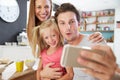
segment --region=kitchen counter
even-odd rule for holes
[[[4,58],[8,59],[12,61],[22,60],[31,59],[35,59],[32,53],[30,46],[12,46],[0,45],[0,58]],[[34,66],[33,65],[33,70],[28,70],[26,66],[24,64],[24,71],[19,73],[16,73],[16,70],[15,63],[13,63],[6,67],[4,71],[3,71],[1,76],[0,74],[0,80],[35,80],[36,79],[36,75],[35,75],[38,64],[38,62],[37,60]]]
[[[34,64],[33,69],[27,69],[27,68],[24,63],[24,68],[23,72],[16,72],[16,69],[15,62],[11,64],[7,67],[6,68],[2,73],[0,76],[0,80],[36,80],[36,72],[38,65],[39,59],[36,59],[35,66]]]
[[[12,46],[0,45],[0,58],[7,58],[13,61],[19,60],[23,59],[22,60],[34,58],[33,54],[32,53],[31,47],[29,46],[19,46],[15,45],[17,46]]]

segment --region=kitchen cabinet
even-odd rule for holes
[[[116,56],[117,60],[117,62],[120,68],[120,28],[116,28],[115,30],[115,34],[113,35],[115,35],[114,48],[114,52]]]
[[[7,58],[13,61],[20,60],[31,59],[35,58],[34,57],[32,53],[31,47],[29,46],[10,46],[2,45],[0,46],[0,50],[1,54],[0,52],[0,58]]]

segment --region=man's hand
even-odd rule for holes
[[[94,33],[89,36],[89,40],[92,40],[92,42],[99,42],[97,43],[104,41],[104,36],[103,38],[102,33],[98,32],[96,32]]]
[[[115,71],[117,66],[116,64],[116,60],[114,55],[113,52],[109,46],[105,45],[97,45],[91,48],[94,50],[95,49],[100,50],[105,52],[105,54],[103,55],[101,55],[95,52],[83,51],[82,50],[78,59],[79,64],[85,66],[89,68],[85,68],[87,69],[83,71],[86,73],[92,75],[92,76],[97,78],[101,80],[112,80],[113,76],[115,75]],[[83,59],[86,58],[88,59]],[[81,57],[82,55],[82,59]]]

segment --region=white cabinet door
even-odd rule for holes
[[[9,58],[9,59],[14,61],[19,60],[23,60],[27,59],[34,58],[32,54],[31,48],[28,46],[3,46],[2,49],[2,57],[5,58]]]
[[[115,35],[114,40],[114,50],[117,60],[117,62],[120,66],[120,29],[115,29],[115,33],[114,37]]]

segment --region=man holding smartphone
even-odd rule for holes
[[[72,80],[116,80],[112,78],[115,74],[116,66],[116,60],[114,55],[110,47],[103,45],[99,45],[95,47],[91,47],[93,46],[92,42],[90,42],[86,39],[88,39],[88,36],[79,33],[78,28],[80,25],[80,17],[79,13],[75,7],[71,4],[67,3],[63,3],[57,10],[55,14],[55,19],[58,25],[60,31],[62,35],[67,42],[68,44],[73,45],[88,46],[93,48],[93,49],[95,48],[99,50],[105,51],[106,52],[105,56],[97,54],[92,52],[89,54],[86,53],[88,52],[82,51],[80,54],[84,57],[90,59],[91,59],[91,61],[82,59],[78,55],[78,63],[79,61],[80,65],[83,65],[87,67],[85,71],[81,71],[78,69],[74,69],[75,71],[74,75],[74,79]],[[54,63],[49,63],[51,64],[47,65],[45,69],[41,72],[41,76],[44,77],[52,77],[54,76],[54,78],[59,77],[60,77],[58,73],[55,74],[55,73],[57,70],[49,68],[51,67],[49,66],[54,65]],[[92,62],[94,60],[96,62],[100,63],[99,64]],[[51,74],[46,73],[47,71],[51,72]],[[94,44],[95,45],[98,43]],[[56,80],[58,80],[57,78]],[[76,60],[77,62],[77,59]],[[54,74],[53,73],[54,71]]]
[[[115,73],[116,67],[116,60],[114,55],[110,47],[109,47],[105,45],[98,45],[94,44],[97,46],[93,47],[92,42],[84,42],[87,41],[87,36],[79,33],[78,28],[80,25],[80,18],[79,13],[75,7],[71,4],[67,3],[65,3],[61,5],[57,10],[55,14],[55,18],[61,33],[63,37],[64,37],[68,44],[72,45],[89,46],[93,48],[94,49],[96,49],[101,50],[106,52],[105,56],[97,54],[93,52],[90,52],[84,51],[79,54],[83,55],[81,56],[86,58],[88,59],[92,59],[90,60],[85,60],[80,57],[79,56],[78,63],[79,61],[80,65],[84,65],[84,66],[88,67],[84,72],[77,69],[73,70],[75,71],[75,76],[74,80],[99,80],[97,79],[102,80],[112,80],[113,77]],[[89,53],[91,54],[88,54]],[[77,62],[77,59],[76,60]],[[100,64],[97,64],[98,63]],[[85,78],[82,78],[83,77]]]

